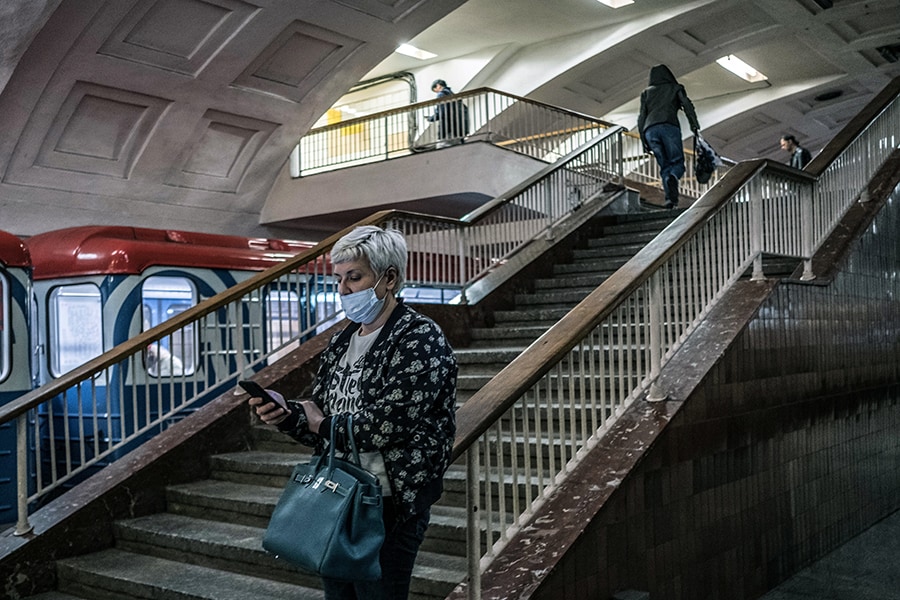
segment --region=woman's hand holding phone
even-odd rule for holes
[[[282,421],[291,414],[289,407],[281,394],[272,390],[266,390],[254,381],[239,381],[239,386],[250,394],[251,398],[248,400],[249,406],[254,407],[257,415],[266,423],[272,425],[276,425]]]

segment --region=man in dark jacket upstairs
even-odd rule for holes
[[[797,138],[791,134],[786,134],[781,137],[780,144],[781,149],[787,151],[791,157],[788,163],[791,167],[802,170],[811,161],[811,153],[805,148],[799,145]]]
[[[466,109],[461,100],[443,102],[437,105],[432,116],[427,117],[427,120],[432,122],[437,121],[439,125],[438,141],[435,147],[441,148],[461,143],[468,130]],[[444,79],[437,79],[432,84],[431,90],[436,93],[438,100],[455,94]]]
[[[659,166],[665,194],[665,208],[676,208],[679,200],[679,181],[685,172],[685,163],[681,130],[678,111],[684,110],[692,131],[696,136],[700,128],[694,107],[687,95],[684,87],[678,83],[670,69],[664,65],[658,65],[651,68],[648,87],[641,94],[640,110],[638,120],[638,130],[646,152],[652,152]]]

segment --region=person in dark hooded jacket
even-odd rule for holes
[[[658,65],[651,68],[648,87],[641,93],[640,110],[638,120],[638,130],[646,152],[652,152],[658,163],[665,193],[666,208],[673,208],[677,207],[679,196],[678,185],[685,172],[685,164],[681,128],[677,111],[684,110],[692,131],[696,136],[700,128],[694,107],[687,95],[684,86],[680,85],[671,71],[666,65]]]
[[[467,109],[461,100],[454,100],[438,104],[433,115],[427,118],[428,121],[438,121],[439,129],[437,148],[443,147],[464,142],[464,136],[468,134],[468,118]],[[443,79],[437,79],[432,84],[431,90],[437,94],[437,99],[446,98],[454,94],[448,84]]]

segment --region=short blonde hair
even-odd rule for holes
[[[333,264],[344,263],[365,258],[374,272],[379,276],[386,272],[389,267],[397,269],[397,285],[395,289],[395,293],[399,291],[405,283],[405,275],[408,252],[406,241],[402,233],[395,229],[385,229],[372,225],[357,227],[336,242],[331,252],[331,260]]]

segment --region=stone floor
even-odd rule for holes
[[[814,564],[798,573],[764,596],[759,600],[900,600],[900,510],[888,517]]]

